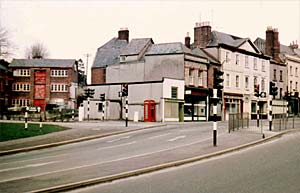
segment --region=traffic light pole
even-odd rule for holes
[[[214,102],[213,100],[214,105],[213,108],[213,122],[214,120],[213,125],[213,145],[216,146],[217,146],[217,99],[218,101],[217,96],[217,89],[213,89],[213,98]]]
[[[260,120],[259,115],[259,97],[257,97],[257,103],[256,107],[257,111],[257,127],[259,127],[259,118]]]
[[[128,98],[126,95],[125,100],[125,126],[128,127]]]
[[[104,122],[105,116],[105,101],[103,101],[102,106],[102,119]]]
[[[269,131],[272,131],[272,95],[269,95],[270,100],[269,101]]]
[[[88,104],[87,105],[87,118],[89,122],[89,117],[90,111],[89,113],[90,109],[90,98],[88,96],[87,100]]]

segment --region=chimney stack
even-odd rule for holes
[[[127,27],[125,28],[121,28],[118,32],[118,39],[123,40],[127,40],[125,41],[129,42],[129,31]]]
[[[277,28],[273,28],[269,26],[268,28],[267,26],[266,37],[265,50],[265,54],[273,57],[273,59],[277,60],[279,59],[280,47],[279,37],[279,33]]]
[[[194,46],[197,47],[203,48],[207,46],[211,39],[211,27],[209,23],[210,22],[202,22],[198,23],[197,21],[195,28],[194,26]]]
[[[189,33],[188,31],[187,34],[185,38],[185,45],[187,48],[191,48],[190,44],[190,40]]]

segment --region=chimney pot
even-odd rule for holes
[[[121,28],[118,32],[118,39],[123,40],[127,40],[125,41],[129,42],[129,31],[127,27],[123,27],[125,28]]]
[[[187,48],[191,48],[190,41],[189,32],[187,32],[187,36],[185,38],[185,45]]]

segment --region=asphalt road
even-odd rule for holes
[[[105,193],[171,193],[180,193],[184,192],[193,193],[284,193],[300,193],[300,133],[283,136],[280,139],[240,151],[204,161],[199,162],[161,171],[104,184],[73,191],[73,193],[85,192],[94,193],[98,192]]]
[[[1,192],[25,192],[49,187],[59,185],[110,175],[126,171],[150,166],[189,157],[193,153],[198,153],[203,150],[201,144],[212,145],[212,123],[199,123],[193,124],[171,125],[154,129],[141,131],[78,143],[46,149],[0,157],[0,188]],[[227,132],[227,123],[220,123],[218,135],[227,135],[231,137]]]

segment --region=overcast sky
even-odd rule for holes
[[[155,43],[170,42],[183,42],[186,33],[189,32],[193,42],[193,30],[195,22],[204,21],[210,21],[212,29],[242,37],[249,37],[253,41],[258,37],[265,38],[265,32],[268,25],[279,29],[279,39],[282,44],[288,45],[293,41],[300,40],[300,0],[254,0],[242,1],[234,0],[230,1],[202,0],[173,1],[167,0],[146,1],[142,0],[138,1],[115,1],[95,0],[91,1],[81,0],[25,0],[21,1],[13,0],[0,0],[0,24],[10,32],[11,41],[15,44],[16,48],[13,58],[24,58],[25,48],[36,42],[43,42],[50,52],[50,58],[72,58],[77,59],[81,58],[86,61],[85,53],[91,54],[89,64],[91,64],[96,53],[96,49],[117,35],[118,30],[122,27],[128,27],[130,34],[130,38],[152,37]]]

